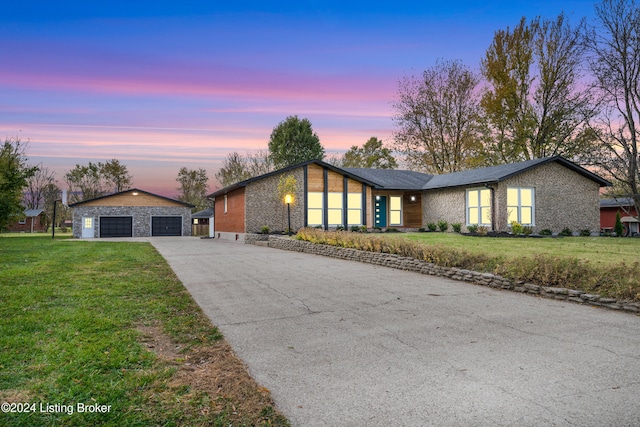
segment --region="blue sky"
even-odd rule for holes
[[[342,2],[326,1],[242,2],[194,1],[26,2],[5,4],[0,19],[0,51],[4,59],[0,72],[0,136],[28,139],[30,161],[54,168],[61,185],[64,173],[79,164],[117,158],[129,167],[136,187],[174,197],[179,167],[206,168],[214,189],[214,175],[227,153],[266,149],[271,129],[291,114],[309,119],[328,153],[342,153],[352,145],[360,145],[373,135],[391,143],[394,129],[392,105],[400,78],[421,72],[441,59],[458,59],[476,70],[496,30],[516,25],[522,16],[553,18],[564,10],[572,23],[593,15],[593,2],[589,1],[517,1],[455,2]]]

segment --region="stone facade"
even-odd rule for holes
[[[100,216],[133,216],[133,237],[147,237],[151,236],[152,216],[182,216],[182,236],[191,236],[191,211],[189,207],[173,206],[87,206],[81,205],[73,208],[73,236],[77,238],[82,238],[82,218],[85,216],[95,217],[94,234],[95,239],[100,237]]]
[[[578,290],[555,287],[547,287],[520,281],[516,282],[507,278],[489,273],[483,273],[462,269],[444,267],[413,258],[384,253],[366,251],[319,244],[271,235],[267,246],[279,249],[307,253],[360,262],[415,272],[423,274],[446,277],[452,279],[495,288],[530,294],[538,296],[571,302],[636,313],[640,313],[640,303],[621,301],[612,298],[608,298]]]
[[[265,225],[272,231],[284,231],[288,228],[287,206],[278,195],[278,184],[282,176],[293,175],[297,182],[297,190],[294,196],[294,201],[291,205],[291,228],[295,231],[304,227],[304,177],[302,167],[253,182],[247,185],[245,191],[245,233],[259,233]]]
[[[599,229],[599,184],[555,162],[550,162],[519,174],[497,184],[489,186],[493,190],[494,196],[493,210],[495,231],[511,231],[508,221],[507,194],[507,187],[529,187],[534,188],[535,221],[534,232],[549,229],[556,233],[568,228],[575,232],[586,230],[596,233]],[[429,223],[436,223],[440,220],[445,220],[451,223],[462,223],[462,230],[466,232],[466,190],[474,187],[465,187],[452,189],[430,190],[423,194],[423,228]]]
[[[548,229],[556,233],[568,228],[575,232],[582,230],[599,231],[599,184],[555,162],[551,162],[519,174],[500,183],[495,187],[496,217],[496,230],[505,231],[510,227],[507,220],[507,187],[531,187],[535,189],[535,232]]]
[[[455,188],[457,189],[451,189],[433,190],[425,192],[422,197],[422,212],[423,222],[422,227],[426,228],[429,223],[437,224],[441,220],[446,220],[450,224],[457,223],[461,223],[465,232],[466,216],[465,210],[466,202],[466,196],[465,189]]]

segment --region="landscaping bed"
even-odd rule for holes
[[[640,263],[637,258],[637,240],[629,238],[631,245],[624,244],[620,247],[610,238],[522,239],[480,239],[445,233],[416,233],[412,235],[396,234],[392,236],[345,232],[326,232],[315,229],[302,229],[296,238],[314,243],[366,251],[391,254],[426,262],[437,266],[497,275],[519,285],[528,284],[545,288],[559,288],[579,291],[583,294],[625,302],[640,303]],[[439,236],[431,242],[409,240],[416,236],[433,235]],[[572,241],[570,246],[557,247],[558,242]],[[545,242],[543,246],[536,247],[539,242]],[[631,253],[621,253],[625,250],[632,250]],[[510,242],[521,246],[509,246]],[[492,246],[486,246],[489,241]]]

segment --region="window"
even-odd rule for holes
[[[20,219],[18,222],[18,224],[22,224],[20,225],[26,224],[26,219]]]
[[[92,229],[93,227],[93,217],[83,217],[83,228],[88,229]]]
[[[491,226],[491,190],[484,188],[482,189],[473,189],[467,190],[467,225],[472,225]]]
[[[348,197],[347,201],[348,205],[348,210],[347,214],[348,226],[357,226],[362,225],[362,193],[348,193]]]
[[[507,201],[508,223],[510,224],[515,221],[523,225],[530,226],[534,225],[534,188],[518,187],[509,187],[507,190]]]
[[[227,195],[224,195],[224,213],[226,214],[228,210],[228,200]]]
[[[323,225],[323,192],[309,192],[307,195],[307,226],[319,226]]]
[[[329,192],[328,195],[328,226],[334,226],[343,225],[343,192]]]
[[[199,223],[199,218],[198,220],[197,218],[193,220],[193,224],[196,225]]]
[[[390,210],[389,208],[390,216],[390,220],[389,225],[402,225],[402,196],[390,196]]]

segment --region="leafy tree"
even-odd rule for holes
[[[195,210],[203,210],[208,204],[206,198],[207,198],[208,178],[205,169],[200,168],[197,170],[190,170],[183,166],[179,171],[176,181],[180,183],[178,199],[179,200],[196,206]]]
[[[438,61],[436,65],[424,71],[420,78],[410,77],[400,80],[398,93],[399,99],[393,104],[396,114],[394,119],[399,128],[395,136],[395,148],[405,155],[410,168],[432,173],[443,173],[454,172],[474,167],[478,163],[482,145],[482,129],[479,114],[479,97],[474,90],[479,82],[478,76],[459,61]]]
[[[16,218],[21,215],[24,208],[22,204],[23,198],[23,191],[28,185],[28,180],[37,173],[38,167],[31,167],[27,165],[27,158],[25,154],[26,146],[18,137],[5,139],[0,150],[0,230],[4,230],[12,219]]]
[[[361,148],[357,146],[353,146],[344,154],[342,162],[342,167],[363,168],[392,169],[398,168],[398,164],[392,154],[390,149],[384,146],[382,141],[375,137],[371,137]]]
[[[592,122],[594,132],[598,138],[598,151],[593,157],[593,163],[607,172],[618,183],[614,187],[622,190],[616,197],[632,197],[636,211],[640,213],[640,176],[638,144],[640,137],[640,6],[633,0],[604,0],[596,5],[597,28],[590,28],[585,34],[585,40],[590,53],[589,67],[595,79],[594,88],[600,96],[600,101],[603,107],[600,113]]]
[[[320,143],[318,136],[314,133],[310,121],[306,118],[301,120],[296,116],[290,116],[278,124],[272,131],[268,145],[269,152],[269,156],[276,170],[291,165],[314,159],[318,159],[322,160],[324,157],[324,149]]]
[[[76,164],[75,168],[69,171],[65,175],[65,180],[68,186],[71,196],[72,202],[76,202],[82,200],[87,200],[122,191],[131,188],[132,178],[129,174],[126,166],[121,164],[117,159],[113,159],[104,163],[100,162],[96,163],[89,162],[88,165],[84,165]]]
[[[588,131],[587,120],[593,113],[590,99],[586,92],[578,90],[581,76],[579,72],[584,50],[580,35],[585,21],[572,28],[562,13],[554,20],[535,19],[529,23],[524,17],[515,28],[497,31],[482,61],[482,72],[489,85],[483,95],[481,104],[489,126],[489,142],[487,148],[493,163],[513,162],[556,155],[574,158],[588,151],[593,141],[593,133]]]
[[[132,176],[129,174],[126,166],[122,164],[116,159],[112,159],[103,164],[99,162],[100,172],[106,188],[113,191],[115,193],[121,192],[131,188],[132,184]]]

